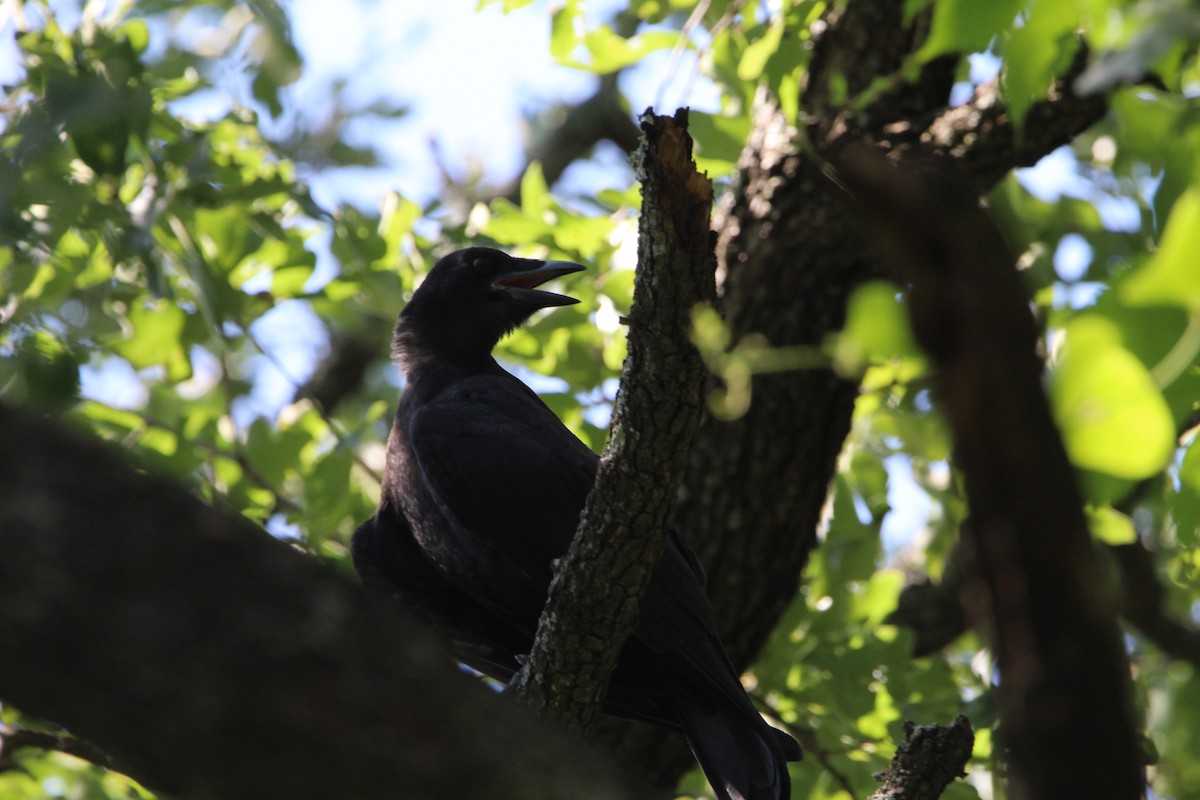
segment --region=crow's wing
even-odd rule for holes
[[[427,626],[439,631],[450,643],[459,659],[481,672],[506,683],[520,666],[515,657],[527,649],[526,639],[492,612],[452,584],[423,553],[414,538],[405,518],[385,501],[374,516],[359,527],[352,538],[351,551],[353,563],[365,586],[372,591],[392,597],[411,615]]]
[[[506,373],[473,376],[457,382],[410,412],[405,421],[407,438],[428,493],[447,525],[437,525],[437,537],[417,537],[424,546],[437,548],[430,556],[457,586],[532,636],[549,587],[554,561],[565,553],[578,524],[579,516],[595,476],[597,459],[523,383]]]
[[[448,525],[439,526],[441,555],[449,579],[518,630],[532,637],[553,572],[553,561],[566,552],[595,476],[597,459],[528,388],[511,376],[490,374],[460,380],[406,415],[406,433],[426,488]],[[682,727],[711,780],[725,798],[787,797],[784,741],[763,722],[746,695],[719,642],[697,559],[680,537],[673,533],[643,597],[638,627],[625,648],[609,689],[606,706],[614,712]]]

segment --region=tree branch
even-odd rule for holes
[[[1118,597],[1121,617],[1167,656],[1200,667],[1200,631],[1173,617],[1166,607],[1166,590],[1156,575],[1154,555],[1141,541],[1125,545],[1107,545],[1103,548],[1113,560],[1120,578]],[[927,655],[942,648],[967,630],[968,624],[960,598],[972,570],[961,563],[969,559],[971,535],[960,530],[959,540],[951,551],[941,580],[936,583],[928,580],[908,586],[900,593],[897,609],[887,618],[888,622],[910,628],[915,633],[914,656]],[[1154,476],[1138,483],[1113,507],[1127,515],[1132,514],[1152,487],[1158,485],[1163,476]],[[1196,424],[1198,414],[1193,414],[1179,426],[1177,441],[1181,441]]]
[[[676,490],[699,417],[705,370],[689,337],[693,307],[712,302],[714,278],[709,224],[712,184],[695,171],[684,110],[672,118],[645,113],[641,118],[643,145],[637,158],[644,202],[639,229],[639,263],[630,318],[629,353],[623,368],[610,437],[575,539],[556,572],[529,659],[513,685],[534,709],[574,730],[586,730],[597,712],[623,644],[636,625],[641,596],[662,553]]]
[[[1074,81],[1087,67],[1089,50],[1081,43],[1070,67],[1052,86],[1044,99],[1035,103],[1029,108],[1019,136],[1005,105],[1001,103],[998,78],[980,85],[967,103],[947,110],[934,119],[920,135],[921,143],[936,152],[956,158],[971,173],[977,186],[985,190],[1000,180],[1015,167],[1032,165],[1055,149],[1070,142],[1074,137],[1102,119],[1108,108],[1107,95],[1101,93],[1080,97],[1073,90]]]
[[[566,743],[512,704],[459,672],[432,634],[369,601],[355,584],[238,517],[220,513],[169,482],[135,473],[110,447],[72,435],[28,412],[0,406],[0,668],[0,696],[30,714],[54,721],[103,749],[141,781],[172,793],[229,798],[423,797],[634,797],[603,764]]]
[[[87,761],[97,766],[130,774],[130,770],[115,763],[109,755],[89,742],[84,741],[64,732],[53,732],[21,727],[10,728],[0,725],[0,772],[20,768],[20,760],[16,754],[23,749],[32,749],[62,752]]]
[[[1184,661],[1200,670],[1200,631],[1171,616],[1165,608],[1166,591],[1155,573],[1153,554],[1141,543],[1109,547],[1119,569],[1121,582],[1119,599],[1123,616],[1143,636],[1170,657]]]
[[[883,157],[863,146],[848,153],[838,164],[840,176],[855,194],[866,234],[879,255],[911,289],[909,305],[916,337],[938,366],[937,386],[954,440],[971,507],[971,524],[966,527],[974,555],[970,607],[977,621],[991,626],[1001,678],[998,691],[1001,720],[1009,757],[1011,798],[1039,800],[1075,796],[1134,799],[1141,797],[1144,784],[1132,705],[1128,665],[1116,620],[1116,605],[1090,537],[1075,477],[1043,393],[1036,329],[1025,292],[1002,235],[981,208],[970,186],[942,160],[893,171]]]
[[[833,6],[821,22],[827,29],[817,42],[801,107],[809,131],[803,135],[783,116],[775,99],[760,94],[753,126],[730,192],[716,216],[718,269],[727,324],[734,344],[748,336],[761,336],[773,347],[818,347],[841,326],[846,303],[855,286],[878,271],[846,209],[847,196],[826,177],[824,160],[847,141],[861,137],[898,146],[918,137],[931,121],[947,113],[952,61],[931,62],[911,87],[894,86],[854,115],[832,106],[828,86],[844,80],[845,94],[855,97],[867,92],[876,76],[896,74],[924,39],[926,22],[920,15],[906,27],[901,0],[853,0]],[[676,516],[677,527],[687,532],[703,561],[720,634],[735,665],[742,669],[752,662],[796,594],[802,570],[816,541],[816,530],[859,389],[829,370],[797,367],[794,371],[753,376],[750,409],[736,420],[704,419],[696,437]],[[1035,105],[1021,159],[1036,159],[1095,122],[1074,103]],[[653,731],[624,733],[621,748],[624,760],[652,764],[661,783],[672,783],[687,760]],[[990,186],[1018,163],[1008,124],[1009,145],[991,147],[985,128],[977,132],[975,147],[952,152],[977,174],[978,186]],[[1043,141],[1031,131],[1034,124],[1052,127],[1054,138]],[[832,137],[832,123],[849,119]],[[968,141],[970,124],[963,124],[963,142]]]
[[[877,777],[882,785],[868,800],[937,800],[948,786],[964,774],[964,770],[973,750],[974,736],[970,723],[965,716],[959,715],[950,726],[935,725],[915,726],[910,722],[905,723],[906,739],[899,746],[888,768]]]

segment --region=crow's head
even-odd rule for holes
[[[423,357],[462,360],[486,359],[499,339],[541,308],[574,304],[576,299],[534,288],[554,278],[586,269],[576,263],[516,258],[491,248],[469,248],[445,256],[434,266],[402,312],[397,322],[393,349],[397,360],[404,364]]]

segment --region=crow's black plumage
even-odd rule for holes
[[[597,457],[562,424],[536,394],[498,365],[490,354],[497,341],[540,308],[575,303],[574,299],[535,289],[549,279],[584,269],[576,264],[518,259],[488,248],[471,248],[441,259],[398,317],[393,352],[407,378],[390,436],[380,508],[354,535],[353,563],[367,585],[394,596],[421,620],[445,634],[464,663],[505,683],[519,670],[519,658],[528,653],[552,575],[553,561],[565,554],[596,473]],[[717,794],[730,800],[778,800],[791,796],[786,761],[801,757],[793,739],[767,725],[753,708],[717,638],[699,563],[682,538],[673,532],[643,598],[638,627],[623,649],[605,701],[605,710],[682,730]]]

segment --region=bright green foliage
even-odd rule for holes
[[[1200,269],[1197,269],[1196,254],[1200,252],[1200,188],[1194,187],[1183,194],[1174,205],[1162,236],[1160,247],[1143,266],[1121,284],[1121,298],[1135,306],[1180,305],[1194,314],[1200,312]]]
[[[1109,545],[1118,545],[1131,544],[1137,541],[1137,534],[1132,521],[1127,515],[1121,513],[1110,507],[1090,508],[1087,511],[1088,522],[1094,537],[1099,541]]]
[[[939,0],[933,4],[933,19],[930,34],[918,55],[925,60],[948,53],[975,52],[985,51],[996,36],[1007,30],[1025,4],[1019,0],[1003,0],[994,3],[980,4],[965,0]]]
[[[1175,423],[1166,403],[1148,371],[1136,357],[1121,345],[1116,327],[1101,317],[1084,314],[1065,328],[1066,344],[1052,374],[1050,395],[1069,455],[1078,466],[1123,478],[1144,478],[1162,471],[1175,448]]]
[[[1033,3],[1024,24],[1013,32],[1005,47],[1006,67],[1004,73],[1004,86],[1009,112],[1019,125],[1023,124],[1029,105],[1035,100],[1044,96],[1053,78],[1065,70],[1077,50],[1076,31],[1080,22],[1080,8],[1087,2],[1065,2],[1061,0],[1039,0]],[[990,6],[1012,16],[1014,12],[1013,5],[1006,3],[998,3]]]
[[[544,399],[593,449],[605,442],[604,416],[626,349],[620,317],[630,309],[638,187],[613,188],[581,200],[559,197],[535,162],[522,175],[520,205],[500,198],[463,211],[390,194],[377,211],[317,205],[298,178],[312,169],[300,147],[268,137],[255,111],[235,102],[206,121],[185,120],[174,105],[212,90],[220,58],[236,52],[247,77],[246,100],[274,117],[289,104],[287,87],[304,69],[283,8],[271,2],[174,3],[146,0],[65,29],[42,3],[26,2],[33,24],[16,34],[26,73],[17,85],[4,87],[7,115],[0,126],[0,400],[43,408],[119,445],[144,469],[175,478],[216,506],[237,511],[344,570],[352,530],[373,511],[398,381],[387,361],[387,338],[396,313],[439,255],[466,244],[496,245],[520,254],[575,260],[590,267],[565,285],[581,303],[541,315],[501,344],[500,358],[522,376],[553,375]],[[1200,133],[1194,100],[1200,72],[1195,50],[1200,12],[1177,0],[908,0],[910,15],[932,5],[932,33],[916,59],[857,98],[834,76],[831,99],[857,109],[932,57],[989,50],[1001,59],[1001,98],[1020,127],[1035,124],[1031,110],[1086,43],[1093,57],[1076,89],[1111,92],[1110,115],[1062,153],[1071,175],[1047,193],[1009,176],[986,199],[1019,256],[1047,356],[1047,387],[1069,454],[1080,471],[1097,546],[1141,540],[1153,550],[1171,616],[1194,621],[1200,578],[1200,443],[1179,435],[1200,401]],[[737,417],[754,402],[751,379],[757,373],[833,367],[862,382],[853,425],[832,490],[830,516],[796,599],[750,677],[758,695],[803,738],[810,754],[795,769],[797,799],[868,797],[907,720],[942,723],[967,712],[978,734],[971,784],[958,783],[943,796],[963,800],[992,792],[992,662],[982,640],[969,633],[933,657],[912,659],[910,635],[886,622],[909,575],[943,576],[968,508],[926,363],[909,330],[903,288],[872,282],[853,294],[844,331],[820,348],[775,349],[757,335],[736,341],[713,309],[696,310],[693,337],[718,381],[709,403],[716,417]],[[740,1],[631,0],[627,18],[596,22],[584,0],[567,0],[550,8],[521,0],[481,0],[478,5],[545,17],[554,59],[599,75],[626,68],[651,55],[694,54],[719,93],[718,106],[690,113],[698,163],[724,188],[750,132],[755,93],[770,90],[797,124],[818,19],[843,4],[818,0]],[[1200,677],[1133,633],[1130,639],[1156,794],[1162,798],[1200,797]],[[0,797],[149,797],[127,780],[69,757],[29,751],[0,778]],[[376,354],[350,396],[324,409],[299,390],[330,341],[366,341]],[[225,53],[191,52],[169,35],[182,13],[217,19]],[[369,163],[371,155],[339,139],[319,157],[339,163]],[[287,384],[284,400],[264,406],[257,397],[268,373]],[[1087,241],[1086,262],[1068,270],[1056,257],[1076,240]],[[280,338],[307,346],[301,367],[278,355]],[[0,725],[34,724],[3,708]],[[697,774],[683,789],[707,792]]]
[[[857,288],[849,301],[845,326],[832,345],[834,362],[839,371],[848,374],[861,374],[867,365],[888,364],[899,366],[901,361],[909,361],[905,375],[909,380],[921,372],[923,359],[909,327],[907,309],[901,301],[898,287],[884,282],[870,282]]]
[[[613,72],[635,63],[650,53],[675,46],[682,43],[678,33],[671,31],[656,31],[625,38],[605,24],[588,30],[584,27],[582,17],[582,0],[569,0],[553,13],[551,52],[561,63],[602,74]]]

